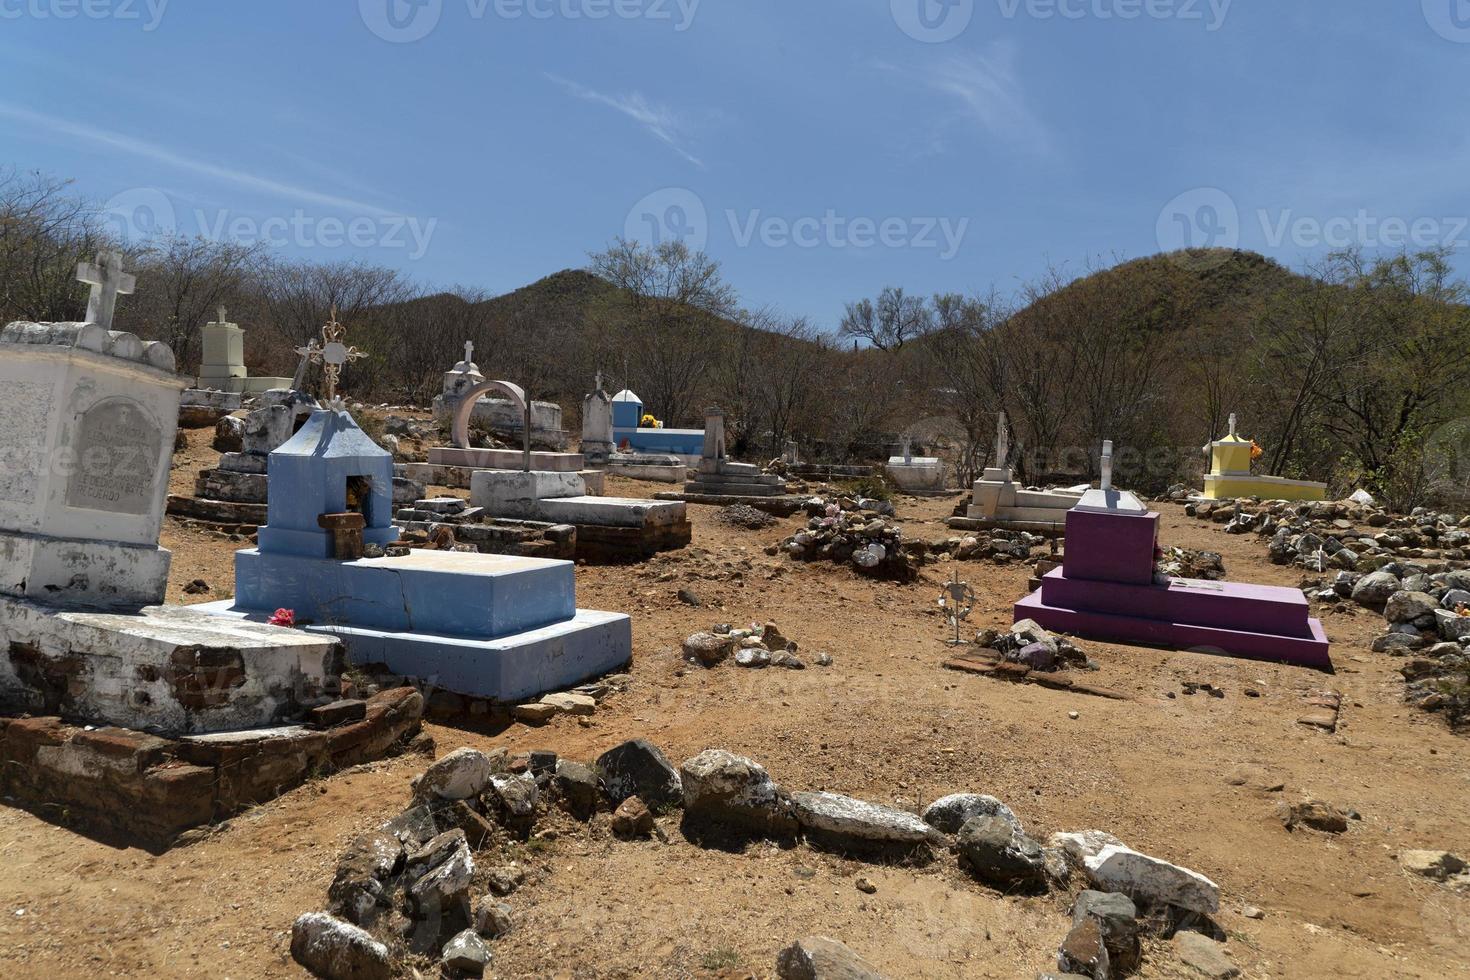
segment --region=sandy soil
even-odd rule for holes
[[[952,791],[986,791],[1008,802],[1038,838],[1057,830],[1106,829],[1138,848],[1200,871],[1220,883],[1230,948],[1246,977],[1445,977],[1470,975],[1470,898],[1401,872],[1394,855],[1409,847],[1470,851],[1470,744],[1403,704],[1396,659],[1368,652],[1376,617],[1366,612],[1327,617],[1337,674],[1230,659],[1083,642],[1102,667],[1096,682],[1137,696],[1119,703],[944,671],[946,627],[934,604],[952,565],[931,566],[914,586],[868,582],[837,566],[797,566],[762,551],[798,526],[799,517],[758,533],[724,528],[707,508],[692,508],[696,546],[638,568],[579,568],[579,604],[634,615],[633,686],[608,700],[586,727],[567,717],[541,729],[475,730],[429,724],[442,752],[462,746],[550,749],[584,761],[630,737],[649,737],[677,761],[714,746],[757,758],[789,789],[828,789],[913,808]],[[923,868],[865,865],[808,849],[752,844],[738,854],[692,846],[668,820],[668,843],[623,844],[609,837],[603,819],[589,828],[563,821],[556,838],[517,849],[528,882],[511,898],[519,928],[495,947],[497,977],[771,977],[776,952],[791,939],[814,932],[843,940],[895,977],[1032,977],[1050,966],[1067,926],[1067,895],[1015,899],[967,880],[947,857]],[[209,840],[159,856],[105,846],[10,808],[0,808],[0,956],[10,977],[303,977],[287,953],[291,920],[322,905],[337,854],[352,837],[402,810],[422,759],[400,759],[313,783],[238,818]],[[681,638],[714,623],[776,620],[805,653],[830,652],[835,666],[798,672],[687,669],[677,656]],[[169,523],[163,542],[175,552],[170,601],[218,599],[230,592],[230,554],[241,544]],[[1233,579],[1296,586],[1297,573],[1270,565],[1256,537],[1233,537],[1163,505],[1165,542],[1220,551]],[[980,595],[972,626],[1003,625],[1026,584],[1026,568],[969,561],[958,566]],[[1273,812],[1276,802],[1306,794],[1362,813],[1343,836],[1286,831]],[[1346,695],[1340,733],[1328,735],[1297,724],[1306,694],[1327,686]],[[936,539],[955,500],[901,500],[900,515],[912,535]],[[1187,976],[1165,947],[1147,953],[1142,977]],[[175,477],[182,488],[213,455],[199,433]],[[1206,681],[1225,690],[1225,699],[1182,695],[1182,681]],[[613,479],[610,493],[644,497],[661,488]],[[196,577],[211,583],[212,594],[186,598],[179,590]],[[706,606],[693,610],[675,596],[691,588]],[[855,888],[859,875],[878,885],[872,896]],[[1248,904],[1266,911],[1259,922],[1240,914]]]

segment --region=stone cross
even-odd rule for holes
[[[902,447],[903,457],[905,465],[910,465],[913,461],[912,438],[911,433],[905,433],[903,440]]]
[[[1113,441],[1104,441],[1101,462],[1101,477],[1100,488],[1104,491],[1111,491],[1113,487]]]
[[[310,364],[317,360],[316,353],[320,348],[314,337],[305,348],[297,348],[296,351],[302,355],[299,365],[293,380],[293,390],[302,391],[305,383],[306,374]]]
[[[473,356],[475,348],[473,341],[466,341],[465,346],[465,363],[468,365],[473,364]]]
[[[1237,415],[1233,413],[1229,417],[1229,435],[1233,440],[1237,435]]]
[[[996,459],[995,466],[1002,469],[1005,465],[1009,452],[1008,418],[1006,412],[999,412],[996,446]]]
[[[217,310],[217,318],[216,322],[222,325],[228,323],[227,316],[227,311],[224,304],[220,304]]]
[[[604,384],[603,372],[599,370],[596,375],[595,384],[595,392],[602,392]]]
[[[136,286],[136,276],[123,273],[121,256],[114,252],[104,251],[99,253],[95,264],[78,263],[75,279],[91,287],[87,306],[86,321],[111,330],[117,295],[132,295]]]
[[[345,344],[346,328],[337,321],[337,310],[334,303],[331,310],[331,321],[321,329],[324,343],[320,348],[313,342],[306,347],[295,349],[303,358],[323,365],[324,399],[329,405],[338,401],[337,387],[342,368],[350,362],[367,357],[367,353]]]

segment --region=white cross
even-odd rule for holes
[[[903,438],[902,448],[904,463],[907,465],[913,463],[912,438],[911,434],[906,433]]]
[[[603,373],[599,370],[597,373],[596,377],[595,392],[603,392]]]
[[[111,330],[117,295],[132,295],[136,286],[136,276],[123,273],[121,256],[114,252],[105,251],[98,254],[96,264],[79,263],[76,272],[76,280],[91,286],[86,316],[86,322],[97,324],[105,329]]]
[[[1104,491],[1111,491],[1113,487],[1113,443],[1105,440],[1103,447],[1101,466],[1101,479],[1100,488]]]
[[[1229,435],[1233,440],[1237,435],[1237,418],[1236,414],[1232,413],[1229,418]]]
[[[1009,450],[1008,418],[1005,412],[999,412],[996,448],[996,467],[1005,467]]]
[[[473,341],[467,341],[465,345],[465,360],[466,364],[473,364],[473,355],[475,348]]]
[[[222,325],[227,323],[227,311],[225,305],[221,304],[217,310],[217,323]]]

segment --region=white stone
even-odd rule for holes
[[[478,470],[473,473],[471,481],[471,501],[473,506],[482,507],[491,516],[523,520],[537,520],[542,500],[552,498],[582,497],[586,495],[585,481],[577,474],[545,471]]]
[[[552,707],[556,712],[580,716],[587,716],[595,713],[597,705],[596,700],[590,696],[571,693],[555,693],[544,696],[539,703]]]
[[[913,813],[832,793],[794,793],[795,814],[799,823],[805,828],[864,841],[918,844],[939,839],[943,836]]]
[[[1062,851],[1070,861],[1080,867],[1088,859],[1096,856],[1106,847],[1111,845],[1122,846],[1123,842],[1111,834],[1096,829],[1077,832],[1062,832],[1052,834],[1048,841],[1048,848]]]
[[[492,763],[484,753],[472,748],[462,748],[446,755],[434,763],[426,770],[418,787],[419,796],[427,798],[431,797],[448,800],[465,800],[479,795],[489,784],[493,771]]]
[[[1116,844],[1109,844],[1093,856],[1084,859],[1084,867],[1092,883],[1102,890],[1122,893],[1136,899],[1171,905],[1203,914],[1216,914],[1219,909],[1219,888],[1213,881],[1195,872]]]
[[[388,949],[364,930],[325,913],[308,913],[299,917],[293,925],[291,951],[296,961],[316,975],[331,980],[391,980],[394,972]]]

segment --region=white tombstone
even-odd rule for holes
[[[0,331],[0,482],[0,594],[68,605],[101,606],[154,604],[164,599],[170,553],[158,547],[184,381],[174,373],[174,356],[167,346],[89,323],[16,323]]]
[[[612,399],[603,389],[601,373],[599,373],[595,390],[586,397],[583,403],[581,452],[590,462],[603,462],[616,452],[613,430]]]
[[[245,332],[238,324],[229,322],[226,308],[222,304],[217,311],[215,320],[205,325],[202,331],[203,350],[198,382],[199,389],[254,395],[269,390],[296,387],[293,379],[266,377],[250,378],[245,362]]]
[[[918,457],[914,455],[912,434],[906,432],[902,439],[900,455],[889,458],[886,471],[890,479],[903,491],[913,493],[933,493],[943,490],[947,479],[947,468],[942,459],[935,457]]]

